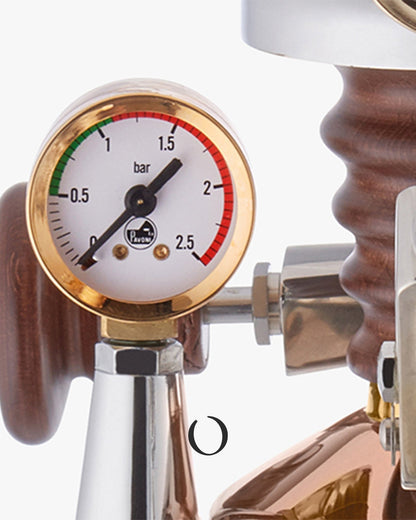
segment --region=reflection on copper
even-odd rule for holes
[[[198,520],[196,496],[192,472],[192,465],[187,437],[187,431],[185,418],[186,414],[185,404],[183,398],[183,381],[182,377],[176,377],[176,381],[172,379],[169,385],[169,404],[172,445],[170,466],[167,468],[166,477],[168,483],[163,514],[163,520]]]
[[[382,449],[378,435],[378,423],[371,421],[363,410],[359,410],[312,438],[270,462],[233,486],[221,496],[213,506],[212,513],[212,520],[255,520],[259,519],[290,520],[381,520],[394,469],[391,465],[390,454]],[[408,518],[400,516],[401,520],[416,519],[416,502],[413,511]],[[392,520],[397,517],[385,517],[385,520]]]
[[[361,520],[367,517],[367,507],[371,468],[360,468],[341,477],[337,480],[325,486],[297,504],[293,509],[286,512],[281,512],[288,518],[295,518],[299,520],[308,520],[313,518]]]
[[[383,516],[383,520],[414,520],[416,517],[416,492],[403,490],[400,483],[400,462],[395,470],[389,486],[387,497],[384,508]]]

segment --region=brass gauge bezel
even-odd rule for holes
[[[88,310],[103,317],[132,322],[151,321],[180,317],[200,307],[223,286],[236,269],[242,258],[248,245],[252,230],[254,215],[254,190],[249,166],[244,154],[236,140],[231,133],[219,120],[197,104],[167,94],[150,91],[128,91],[98,100],[69,116],[46,142],[35,165],[28,189],[26,213],[30,238],[37,257],[47,274],[55,285],[73,301]],[[105,296],[78,279],[66,265],[55,247],[49,227],[47,215],[47,205],[51,180],[55,168],[63,154],[75,139],[98,122],[120,114],[139,111],[158,112],[181,119],[199,130],[210,139],[221,152],[228,166],[232,178],[236,202],[234,218],[235,222],[230,243],[216,267],[201,283],[182,293],[157,302],[127,302]]]
[[[416,32],[416,3],[413,7],[411,3],[405,0],[374,0],[377,5],[387,14],[394,20],[402,25],[408,29]]]

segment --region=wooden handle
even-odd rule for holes
[[[333,207],[336,218],[356,236],[356,246],[354,252],[345,263],[341,275],[341,282],[345,290],[361,304],[364,312],[364,323],[353,338],[348,351],[348,362],[353,371],[371,381],[376,382],[377,357],[382,341],[395,339],[394,306],[394,248],[395,202],[398,192],[416,183],[416,71],[364,69],[344,67],[339,69],[344,81],[344,92],[340,101],[325,119],[322,128],[322,135],[327,145],[343,158],[347,166],[348,174],[345,182],[335,197]]]
[[[26,184],[18,184],[9,189],[0,200],[0,402],[5,423],[11,434],[24,443],[37,443],[45,441],[54,434],[60,422],[71,382],[75,378],[81,376],[93,378],[94,346],[98,339],[98,320],[96,316],[82,309],[63,296],[46,276],[37,261],[30,244],[25,221],[25,202]],[[206,367],[207,355],[201,345],[201,317],[198,311],[180,320],[178,338],[185,347],[185,373],[198,373]]]

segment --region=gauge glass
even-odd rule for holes
[[[156,302],[184,292],[197,285],[215,269],[229,246],[233,231],[236,200],[228,165],[218,148],[198,129],[177,117],[161,113],[143,111],[118,114],[97,123],[76,137],[67,148],[57,163],[50,182],[48,201],[48,222],[54,245],[68,268],[83,283],[106,296],[128,302]],[[153,207],[144,208],[146,191],[152,182],[161,178],[159,190],[151,195]],[[165,179],[163,172],[172,169]],[[110,229],[110,237],[102,236]]]
[[[55,123],[46,139],[35,164],[28,190],[26,211],[29,235],[36,256],[53,283],[69,298],[86,309],[106,318],[131,322],[155,322],[182,316],[202,306],[226,283],[241,261],[250,239],[254,216],[254,191],[248,162],[231,127],[213,104],[186,87],[161,80],[133,80],[110,83],[88,93],[70,106]]]

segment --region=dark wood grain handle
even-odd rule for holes
[[[30,244],[25,221],[25,205],[26,183],[13,186],[0,198],[0,403],[6,427],[15,438],[26,443],[37,443],[45,441],[53,435],[60,423],[71,381],[78,376],[93,378],[94,345],[98,339],[98,320],[96,316],[82,309],[63,296],[46,276],[37,261]],[[185,346],[185,373],[198,373],[206,367],[207,356],[202,347],[201,336],[201,317],[198,311],[180,320],[178,338]]]
[[[398,192],[416,183],[416,71],[364,69],[344,67],[339,69],[344,81],[344,92],[339,102],[325,119],[322,128],[323,138],[330,148],[344,159],[348,172],[346,180],[334,199],[333,207],[336,218],[356,236],[356,246],[353,253],[345,263],[341,275],[341,282],[345,290],[361,304],[364,312],[364,323],[353,338],[348,351],[348,362],[353,371],[371,381],[376,382],[376,368],[378,352],[383,341],[395,339],[394,296],[394,249],[395,203]]]

